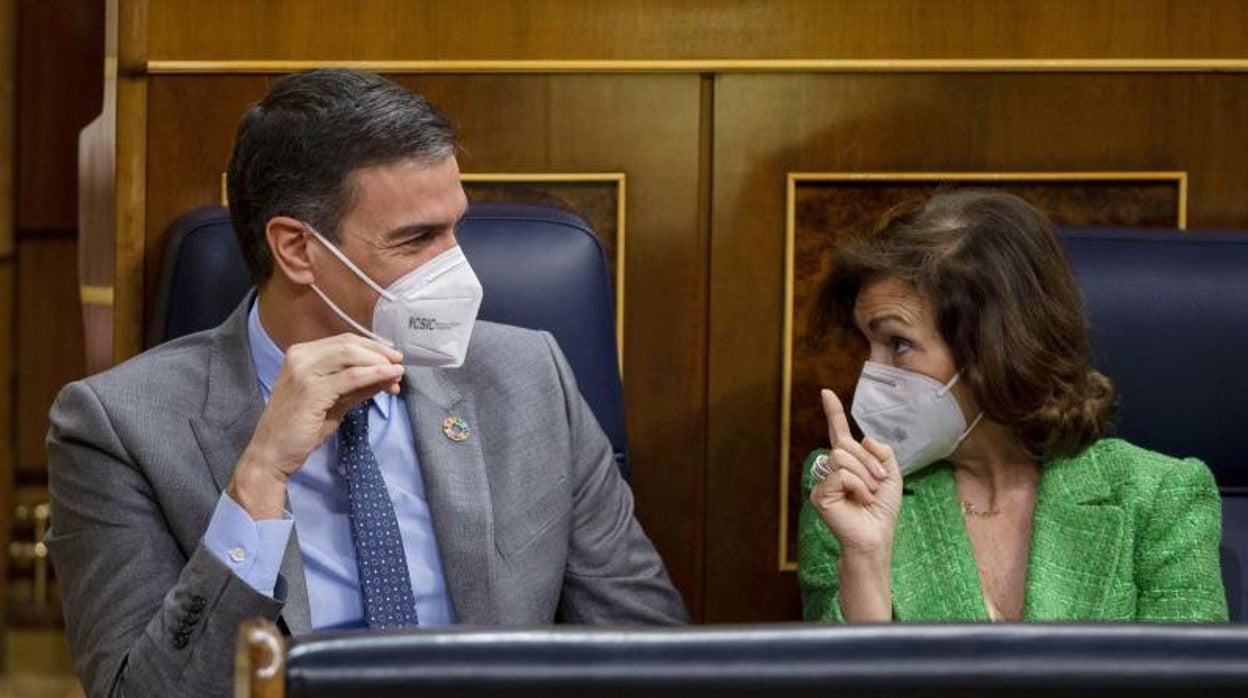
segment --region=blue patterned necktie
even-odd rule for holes
[[[374,629],[414,626],[418,624],[412,587],[395,511],[368,438],[368,410],[373,400],[368,400],[348,410],[339,428],[338,459],[348,482],[350,527],[357,557],[360,584],[366,625]]]

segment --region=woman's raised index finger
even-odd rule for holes
[[[824,411],[828,421],[829,433],[829,438],[833,448],[842,440],[852,440],[852,435],[843,405],[834,392],[828,389],[821,389],[821,398]]]

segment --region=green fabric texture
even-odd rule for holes
[[[1170,458],[1117,439],[1102,439],[1074,458],[1053,460],[1043,466],[1034,513],[1023,613],[1027,621],[1225,621],[1228,615],[1220,568],[1221,502],[1211,473],[1200,460]],[[974,558],[958,498],[951,464],[942,460],[906,478],[892,557],[893,614],[898,621],[988,621]],[[820,450],[810,454],[804,467],[803,503],[799,525],[799,580],[806,621],[843,622],[837,591],[838,542],[808,500],[813,483],[808,469]]]

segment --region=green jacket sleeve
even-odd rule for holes
[[[1137,620],[1159,622],[1204,621],[1227,621],[1228,613],[1220,569],[1219,544],[1221,533],[1221,509],[1220,498],[1212,474],[1200,460],[1190,458],[1173,461],[1174,465],[1159,482],[1147,521],[1141,530],[1136,549]]]
[[[809,455],[804,464],[801,490],[803,501],[799,516],[798,537],[798,576],[802,599],[803,617],[806,621],[833,622],[844,623],[839,601],[839,582],[837,573],[840,551],[838,542],[821,518],[809,500],[814,484],[810,469],[816,456],[828,451],[818,449]]]

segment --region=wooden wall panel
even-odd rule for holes
[[[18,225],[23,236],[47,234],[72,236],[77,226],[77,132],[99,112],[103,91],[103,3],[84,0],[50,0],[18,2],[18,60],[21,67],[17,82],[18,122]]]
[[[14,350],[15,328],[14,316],[16,307],[16,274],[14,262],[11,258],[0,264],[0,340],[0,374],[6,385],[12,385],[19,374],[15,371],[16,359]],[[16,443],[15,414],[20,415],[25,411],[13,410],[17,403],[15,391],[7,388],[0,396],[0,416],[2,428],[0,432],[0,481],[3,485],[3,491],[0,495],[0,507],[8,504],[6,496],[13,480],[16,460]],[[0,510],[7,517],[8,507]],[[0,577],[3,571],[4,564],[0,563]],[[0,533],[0,542],[4,534]],[[8,521],[1,516],[0,520]]]
[[[103,4],[89,0],[50,0],[43,2],[3,0],[9,14],[0,20],[0,46],[15,59],[16,86],[1,100],[6,108],[13,106],[17,131],[14,147],[0,146],[0,150],[16,158],[16,211],[8,208],[3,222],[15,224],[3,277],[4,377],[3,401],[21,407],[5,414],[4,429],[6,482],[0,504],[5,524],[4,542],[11,536],[15,546],[3,545],[12,582],[5,592],[11,624],[20,627],[57,625],[60,611],[32,597],[32,590],[44,587],[35,578],[46,573],[47,561],[34,554],[37,530],[14,513],[19,508],[29,513],[47,501],[44,438],[48,429],[48,411],[55,394],[65,382],[83,375],[82,329],[76,269],[77,187],[77,138],[79,129],[99,111],[103,93]]]
[[[94,161],[116,179],[94,177],[113,209],[103,209],[108,249],[87,251],[87,266],[104,302],[89,309],[92,319],[112,323],[116,360],[140,346],[144,299],[151,297],[166,224],[188,207],[215,202],[237,117],[293,61],[388,61],[400,81],[425,92],[451,114],[465,138],[464,170],[472,172],[624,172],[628,179],[624,363],[639,510],[699,620],[785,620],[797,616],[794,579],[776,571],[785,173],[792,171],[1016,171],[1161,170],[1190,172],[1190,226],[1248,226],[1248,155],[1241,123],[1248,100],[1248,0],[1020,0],[1016,2],[897,0],[746,0],[708,4],[697,0],[485,0],[468,4],[451,0],[226,0],[109,0],[119,24],[117,98],[105,106]],[[934,63],[927,59],[1017,59],[1032,64]],[[1124,64],[1048,64],[1069,59],[1126,59]],[[1184,64],[1167,59],[1227,59]],[[800,59],[831,61],[816,69]]]
[[[14,227],[16,222],[15,187],[16,104],[16,13],[15,0],[0,0],[0,263],[10,263],[13,251]],[[8,337],[8,331],[4,328],[4,337]],[[4,437],[0,435],[0,443],[4,443]]]
[[[712,621],[796,619],[799,606],[795,577],[778,571],[778,486],[786,176],[788,172],[949,171],[1185,171],[1189,173],[1189,227],[1248,227],[1248,132],[1235,125],[1248,109],[1248,75],[1066,75],[1046,74],[1010,75],[724,75],[716,80],[715,105],[713,236],[711,254],[708,459],[705,618]]]
[[[46,483],[46,456],[44,442],[49,426],[48,413],[54,398],[63,385],[84,375],[83,327],[79,310],[78,275],[76,263],[76,241],[72,238],[23,240],[19,242],[17,261],[19,303],[16,308],[18,373],[16,383],[16,404],[23,406],[16,418],[18,483]]]
[[[168,0],[152,4],[150,50],[152,59],[250,60],[691,59],[932,58],[1241,57],[1248,53],[1248,3],[1241,0],[1051,0],[998,2],[990,0],[744,0],[729,2],[697,0],[486,0],[472,3],[431,0],[217,0]]]
[[[17,297],[21,302],[14,305],[17,334],[15,345],[16,376],[10,393],[22,407],[13,422],[19,483],[41,484],[45,479],[43,439],[48,427],[47,413],[57,391],[65,382],[83,375],[83,347],[76,273],[77,185],[77,133],[99,110],[103,95],[103,3],[80,0],[52,0],[17,3],[17,160]]]
[[[452,118],[462,137],[461,167],[468,172],[548,173],[621,172],[627,176],[627,222],[624,380],[634,461],[633,482],[639,516],[667,562],[673,578],[695,609],[701,583],[701,509],[705,437],[706,240],[698,223],[698,179],[700,80],[697,75],[579,76],[404,76],[396,79],[426,95]],[[236,123],[247,106],[263,95],[271,79],[263,76],[155,76],[150,81],[145,258],[147,297],[151,298],[167,225],[187,208],[219,201],[220,175],[227,163]]]
[[[782,380],[782,394],[787,395],[789,412],[782,415],[779,459],[781,550],[778,562],[782,567],[796,571],[798,515],[804,500],[801,490],[804,461],[812,450],[828,446],[828,428],[818,391],[831,388],[851,411],[855,385],[868,351],[859,332],[835,330],[821,337],[812,317],[819,301],[819,291],[832,268],[835,250],[848,241],[868,237],[886,212],[903,202],[928,198],[947,186],[1014,194],[1025,199],[1059,225],[1132,226],[1177,229],[1182,228],[1185,184],[1180,173],[1139,174],[1135,180],[1122,173],[994,173],[990,176],[961,175],[853,178],[812,173],[791,175],[793,234],[786,254],[792,254],[792,275],[786,271],[785,285],[792,290],[789,330],[783,339],[790,356],[787,387]]]
[[[77,132],[99,108],[103,93],[102,56],[103,5],[79,0],[58,0],[46,3],[19,3],[18,78],[18,245],[19,297],[23,302],[17,306],[17,359],[16,401],[25,407],[17,413],[15,424],[19,481],[41,483],[44,469],[43,436],[47,430],[47,412],[54,395],[63,383],[82,374],[82,346],[75,264],[77,215],[76,176]]]
[[[14,365],[12,350],[13,339],[14,275],[13,257],[15,212],[14,159],[16,109],[15,105],[16,61],[15,0],[0,0],[0,523],[0,551],[8,551],[10,537],[8,513],[11,509],[14,450],[12,423],[14,398],[11,388]],[[9,624],[6,601],[9,593],[8,574],[9,566],[6,554],[0,561],[0,654],[7,654],[7,640],[3,638]],[[0,673],[6,669],[6,660],[0,657]]]
[[[578,214],[589,224],[603,249],[612,283],[616,282],[621,271],[617,251],[625,248],[626,232],[620,226],[623,203],[626,189],[626,177],[609,173],[583,175],[583,179],[546,181],[529,179],[540,175],[512,175],[505,173],[465,173],[464,187],[470,202],[491,202],[540,205],[563,209]]]

